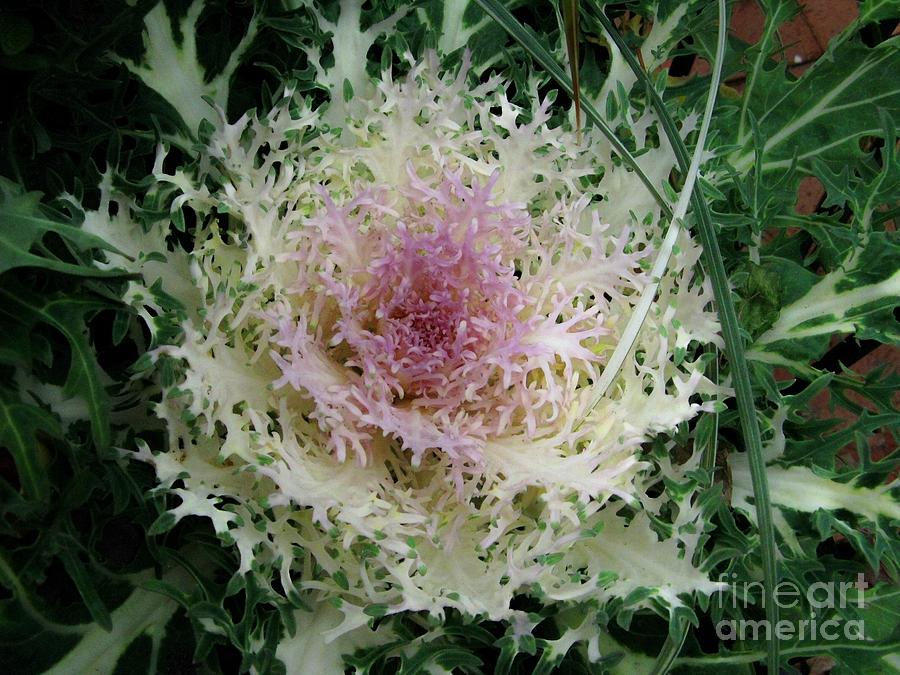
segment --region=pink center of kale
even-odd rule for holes
[[[289,384],[315,401],[311,417],[329,434],[334,453],[341,461],[352,451],[364,464],[385,439],[397,440],[416,466],[432,451],[451,461],[453,480],[461,485],[463,470],[479,464],[486,439],[517,426],[532,434],[544,423],[552,423],[569,403],[578,380],[573,365],[596,360],[596,354],[581,343],[604,333],[595,308],[585,308],[574,300],[574,291],[559,285],[544,298],[530,295],[532,270],[516,269],[528,257],[530,217],[519,205],[493,202],[491,192],[497,176],[485,183],[464,184],[459,174],[448,171],[436,180],[422,180],[410,170],[410,182],[395,202],[388,198],[389,191],[365,191],[338,207],[323,190],[324,207],[296,237],[303,243],[290,258],[300,264],[295,303],[310,309],[296,314],[288,308],[277,319],[273,358],[283,372],[275,387]],[[540,302],[550,309],[536,311]]]
[[[415,399],[418,406],[437,401],[460,403],[465,397],[467,385],[472,385],[471,368],[490,347],[512,336],[518,323],[516,312],[522,305],[522,296],[515,288],[514,267],[500,261],[502,248],[495,231],[479,232],[477,223],[457,221],[445,218],[400,227],[392,236],[393,244],[368,266],[368,277],[355,308],[357,321],[344,323],[342,334],[355,353],[352,365],[360,368],[369,385],[377,388],[387,384],[397,399]],[[345,328],[353,325],[360,326],[361,330],[352,332]],[[359,322],[360,313],[367,314],[369,320]]]

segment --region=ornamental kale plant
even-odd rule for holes
[[[6,140],[0,179],[0,370],[0,505],[0,644],[9,672],[508,673],[749,672],[892,672],[900,666],[896,368],[900,178],[895,123],[900,97],[896,3],[863,1],[857,18],[799,78],[787,72],[777,29],[798,11],[792,1],[765,0],[763,33],[754,45],[728,34],[725,2],[507,3],[496,0],[212,3],[198,0],[75,7],[65,3],[4,8],[0,47],[14,93],[3,117]],[[812,214],[795,209],[798,185],[816,179],[825,195]],[[702,62],[712,73],[682,77],[679,64]]]

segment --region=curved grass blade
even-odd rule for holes
[[[727,356],[732,368],[732,378],[744,441],[749,460],[760,535],[766,597],[766,614],[770,625],[778,625],[778,606],[774,600],[773,593],[777,578],[776,547],[767,480],[760,433],[755,411],[749,373],[739,326],[709,208],[701,193],[693,194],[692,201],[698,223],[697,231],[703,248],[703,258],[710,275],[721,321]],[[639,79],[645,83],[650,98],[673,148],[680,168],[685,172],[688,167],[688,153],[671,117],[644,70],[602,10],[589,3],[589,15],[600,23],[609,37],[617,44],[627,62]],[[768,672],[778,672],[779,656],[779,643],[777,639],[768,641]],[[723,11],[723,0],[719,0],[720,12]]]
[[[508,9],[497,0],[476,0],[479,6],[513,37],[528,54],[549,74],[568,95],[575,96],[572,83],[561,66],[533,33],[515,19]],[[672,217],[672,209],[655,185],[641,168],[632,154],[606,123],[595,108],[587,101],[580,101],[585,114],[606,137],[612,147],[627,165],[635,171],[639,178],[667,217]]]
[[[613,353],[610,357],[595,387],[594,396],[587,410],[594,409],[600,402],[618,374],[628,354],[631,350],[644,323],[656,294],[660,281],[664,275],[676,243],[682,221],[686,214],[689,203],[694,194],[694,186],[698,177],[701,158],[710,125],[724,57],[725,39],[725,11],[722,5],[720,17],[719,36],[716,57],[716,64],[694,155],[687,170],[684,184],[662,244],[659,249],[650,274],[651,280],[642,290],[640,298]]]

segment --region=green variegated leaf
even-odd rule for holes
[[[871,584],[862,596],[855,588],[848,594],[847,610],[826,608],[814,611],[815,626],[809,612],[789,611],[783,627],[783,634],[792,636],[785,639],[782,653],[785,669],[789,668],[788,662],[799,663],[815,656],[831,673],[850,675],[868,675],[872,673],[896,673],[900,665],[896,656],[900,647],[900,637],[896,617],[900,609],[900,591],[891,585],[882,584],[872,589]],[[758,637],[766,635],[766,626],[754,619],[720,624],[719,630],[723,636],[745,636],[747,639],[723,640],[721,644],[733,645],[732,649],[721,649],[719,653],[702,654],[697,644],[688,645],[687,654],[676,660],[672,673],[676,675],[701,674],[746,674],[765,654],[765,640]]]
[[[813,282],[806,292],[789,300],[781,309],[773,325],[758,338],[748,356],[762,361],[787,364],[818,359],[827,347],[827,337],[837,333],[848,333],[893,344],[900,342],[900,326],[894,316],[894,310],[900,303],[900,271],[896,262],[900,259],[900,245],[890,233],[874,232],[863,249],[852,249],[839,267]],[[781,270],[785,278],[798,279],[790,266],[782,265]]]
[[[850,161],[860,158],[859,140],[862,136],[882,134],[880,109],[895,118],[900,110],[900,69],[897,65],[900,54],[900,40],[893,39],[871,48],[854,40],[830,50],[795,82],[787,80],[780,65],[767,69],[761,66],[755,69],[749,78],[742,107],[741,124],[727,138],[739,148],[728,156],[729,163],[741,174],[753,170],[762,173],[787,170],[795,160],[809,173],[812,160]],[[742,124],[746,116],[755,118],[762,140],[762,147],[754,147],[750,124]],[[754,160],[758,152],[762,158],[761,165]]]
[[[49,210],[40,202],[41,193],[27,192],[0,175],[0,274],[8,270],[23,267],[36,267],[82,277],[122,277],[124,273],[114,270],[99,270],[89,264],[82,264],[60,260],[52,251],[50,242],[45,242],[45,235],[52,232],[80,252],[95,250],[116,250],[102,239],[86,232],[73,225],[62,222],[58,216],[50,214]]]
[[[206,67],[198,50],[198,23],[204,10],[204,3],[198,0],[191,3],[184,16],[172,16],[163,2],[158,3],[144,16],[144,53],[135,60],[120,59],[143,83],[158,94],[176,110],[184,124],[190,138],[195,137],[203,121],[217,118],[216,108],[223,109],[227,107],[231,80],[237,67],[243,58],[258,29],[256,16],[244,27],[243,37],[217,73]]]
[[[5,561],[0,560],[0,582],[17,590],[13,598],[0,601],[0,642],[3,646],[5,664],[15,672],[66,675],[81,673],[108,675],[119,672],[148,673],[169,672],[166,664],[173,666],[184,658],[172,650],[183,649],[182,640],[185,621],[175,616],[179,609],[175,600],[157,592],[143,589],[139,584],[152,575],[145,573],[132,578],[135,584],[121,596],[116,607],[109,612],[107,626],[89,622],[68,622],[61,616],[47,617],[43,607],[35,604],[40,598],[26,596],[15,574]],[[181,571],[170,573],[166,578],[168,582],[184,588],[187,583],[186,576]]]
[[[502,29],[493,22],[483,11],[475,0],[431,0],[422,4],[421,17],[438,51],[443,54],[450,54],[462,49],[470,50],[473,65],[480,70],[497,61],[502,54],[502,47],[504,42]]]
[[[876,21],[880,21],[888,19],[896,19],[900,13],[900,9],[896,0],[863,0],[860,5],[858,22],[863,25]]]

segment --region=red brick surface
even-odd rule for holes
[[[781,49],[776,48],[771,56],[776,60],[787,58],[790,65],[797,66],[810,63],[822,55],[831,39],[859,16],[856,0],[800,0],[798,15],[780,26],[778,31]],[[730,33],[748,44],[756,44],[762,36],[765,20],[764,14],[756,0],[740,0],[731,7]],[[709,65],[704,59],[696,59],[690,74],[705,75],[710,72]],[[791,69],[798,76],[805,68],[798,70]]]
[[[808,176],[801,180],[797,200],[795,207],[795,211],[802,215],[808,215],[815,212],[825,193],[822,183],[816,177]]]
[[[748,44],[754,44],[759,41],[762,36],[765,20],[765,15],[757,3],[751,0],[744,0],[733,5],[730,26],[731,33]]]
[[[778,30],[782,45],[782,52],[772,55],[777,60],[787,57],[788,63],[796,65],[810,62],[815,60],[823,53],[823,49],[818,42],[803,10],[795,18],[781,25]]]
[[[882,345],[853,364],[847,364],[855,373],[864,374],[878,368],[884,368],[884,376],[900,372],[900,350],[890,345]],[[842,421],[836,429],[846,428],[857,417],[854,413],[838,405],[833,405],[827,389],[813,399],[810,406],[815,416],[821,419],[834,419]],[[875,431],[868,439],[873,461],[878,461],[893,452],[897,446],[890,429],[883,428]],[[858,453],[855,442],[851,442],[840,452],[840,459],[854,465],[858,460]],[[864,397],[850,391],[846,391],[847,398],[863,408],[876,412],[875,406]],[[900,392],[896,392],[893,398],[894,407],[900,407]]]
[[[814,35],[820,50],[824,51],[829,41],[848,25],[858,17],[858,6],[856,0],[806,0],[801,3],[804,19]]]

